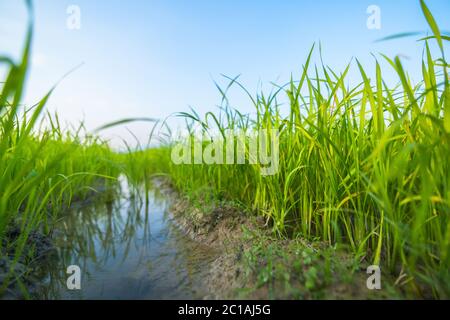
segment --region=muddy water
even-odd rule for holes
[[[190,239],[179,230],[168,211],[168,201],[153,191],[148,194],[148,206],[145,199],[126,198],[83,207],[66,214],[57,225],[54,237],[57,248],[56,258],[47,267],[45,280],[36,294],[35,298],[46,299],[198,299],[208,294],[205,290],[202,281],[210,263],[214,258],[214,253],[210,249]],[[67,289],[67,280],[70,275],[65,272],[69,265],[78,265],[81,271],[81,290],[71,290]]]

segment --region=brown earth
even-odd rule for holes
[[[216,258],[210,265],[204,283],[210,293],[204,299],[371,299],[394,298],[399,297],[399,290],[390,286],[384,290],[367,290],[366,281],[368,276],[363,268],[364,262],[357,267],[350,254],[332,249],[326,249],[330,245],[318,242],[312,243],[299,239],[280,239],[274,236],[264,219],[247,213],[231,204],[223,203],[217,204],[198,201],[192,201],[178,193],[168,180],[161,180],[154,182],[162,193],[169,198],[171,205],[170,209],[174,221],[182,231],[192,239],[208,246],[218,253]],[[264,248],[274,248],[275,254],[268,256]],[[329,272],[338,274],[336,278],[324,276]],[[254,251],[255,247],[262,249]],[[310,252],[306,256],[303,252]]]

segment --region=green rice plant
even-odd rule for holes
[[[275,129],[279,131],[279,172],[273,176],[261,176],[259,164],[246,165],[172,164],[169,152],[154,158],[157,162],[170,164],[166,171],[180,190],[190,193],[203,189],[217,198],[238,201],[251,210],[267,218],[275,233],[282,237],[301,236],[347,247],[358,257],[364,257],[369,264],[379,264],[398,278],[397,284],[410,296],[432,297],[450,297],[450,92],[448,68],[444,53],[444,43],[450,39],[441,35],[438,26],[424,2],[420,1],[423,13],[433,33],[430,37],[424,38],[425,56],[422,63],[423,80],[414,85],[405,70],[399,57],[391,59],[381,54],[377,59],[386,60],[398,75],[399,85],[389,88],[383,78],[381,63],[375,62],[374,78],[370,77],[361,63],[349,64],[342,73],[337,73],[323,64],[311,66],[312,48],[303,66],[299,81],[291,80],[288,84],[278,87],[268,95],[263,92],[253,96],[236,78],[232,78],[225,89],[218,87],[222,97],[222,107],[218,113],[208,112],[203,118],[193,110],[178,114],[186,119],[189,136],[186,141],[196,139],[195,126],[203,133],[222,138],[227,130],[241,130],[247,132],[263,129]],[[229,106],[227,92],[231,86],[239,86],[247,95],[257,111],[255,116],[244,115]],[[349,68],[357,66],[361,76],[361,82],[350,88],[346,84]],[[437,59],[432,57],[429,41],[437,41],[441,57]],[[278,101],[283,94],[288,100],[289,113],[285,115]],[[159,149],[149,149],[147,153],[156,153]]]
[[[279,165],[277,174],[265,176],[261,174],[262,165],[174,164],[171,160],[171,148],[180,141],[176,139],[158,147],[143,146],[137,151],[127,145],[127,152],[115,153],[98,136],[85,134],[83,124],[74,130],[65,130],[60,126],[58,116],[46,115],[50,126],[39,126],[45,106],[53,90],[29,110],[20,104],[27,74],[33,31],[31,18],[21,59],[17,62],[7,57],[0,57],[0,62],[9,69],[0,91],[0,255],[7,255],[17,262],[23,257],[28,237],[33,230],[49,231],[53,220],[75,201],[84,198],[91,192],[111,185],[119,174],[124,174],[133,185],[149,187],[150,177],[157,173],[169,174],[175,186],[183,192],[197,194],[201,191],[200,197],[231,200],[264,217],[276,236],[317,240],[348,248],[356,257],[365,259],[366,263],[377,264],[398,278],[397,284],[407,295],[445,298],[450,296],[450,116],[450,86],[444,44],[450,39],[442,35],[431,13],[422,0],[420,4],[433,35],[422,39],[425,53],[422,63],[423,80],[413,85],[398,56],[393,59],[383,55],[376,58],[387,62],[398,74],[399,84],[393,88],[387,87],[380,62],[375,62],[374,79],[359,61],[346,66],[343,72],[337,73],[323,64],[312,66],[313,46],[309,52],[298,81],[293,80],[282,86],[275,86],[272,92],[253,95],[240,83],[238,77],[230,78],[226,89],[217,86],[222,96],[222,105],[218,113],[208,112],[202,117],[194,109],[178,114],[185,119],[188,134],[184,142],[196,142],[199,133],[213,139],[236,140],[226,132],[244,132],[250,134],[264,130],[279,132]],[[233,85],[241,88],[255,107],[255,116],[247,115],[230,107],[227,92]],[[361,76],[359,83],[351,87],[347,86],[348,70],[357,67]],[[13,226],[20,227],[20,237],[11,240],[7,230]],[[435,60],[430,49],[430,41],[436,41],[441,56]],[[21,280],[12,267],[8,280],[3,283],[0,291],[6,288],[10,279]],[[250,158],[251,141],[247,138],[243,142],[246,160]],[[126,119],[105,126],[119,125],[137,119]],[[288,110],[279,102],[282,97],[288,101]]]
[[[48,126],[43,125],[44,109],[53,89],[48,92],[35,106],[27,108],[20,104],[24,89],[28,70],[33,32],[31,3],[27,2],[30,14],[30,19],[24,49],[20,60],[16,62],[7,57],[0,57],[0,63],[7,67],[7,75],[0,88],[0,257],[6,257],[12,261],[11,268],[8,277],[0,285],[0,295],[8,286],[9,282],[13,279],[20,284],[21,276],[14,273],[14,266],[19,260],[24,263],[34,257],[26,257],[25,250],[35,245],[27,240],[30,233],[37,230],[48,234],[55,218],[63,212],[72,202],[84,198],[90,193],[114,184],[114,179],[119,175],[119,159],[106,143],[95,136],[83,133],[84,129],[82,122],[76,130],[65,130],[60,126],[58,116],[47,115]],[[10,230],[16,228],[20,229],[18,237],[10,237]]]

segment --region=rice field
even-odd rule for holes
[[[384,72],[378,60],[373,71],[353,60],[344,70],[332,70],[324,65],[311,65],[311,57],[318,50],[314,45],[302,65],[299,77],[270,91],[252,94],[235,78],[229,78],[229,86],[219,89],[223,97],[221,112],[200,115],[193,109],[176,115],[186,120],[187,141],[194,141],[199,134],[236,141],[227,132],[255,133],[264,130],[278,132],[278,172],[272,175],[261,175],[262,164],[176,164],[171,161],[171,150],[180,140],[161,122],[148,125],[155,139],[165,133],[165,142],[155,147],[123,153],[116,152],[98,135],[86,132],[81,124],[78,130],[62,130],[57,115],[46,114],[45,107],[52,90],[36,105],[25,108],[21,103],[29,65],[34,26],[30,23],[21,61],[0,57],[0,63],[8,68],[7,77],[0,86],[0,255],[13,255],[16,262],[22,256],[31,232],[38,229],[50,234],[53,222],[74,202],[97,190],[114,186],[122,173],[135,185],[149,182],[154,175],[167,175],[179,191],[192,197],[234,201],[254,215],[262,216],[275,236],[282,239],[302,238],[344,248],[357,260],[381,266],[409,296],[420,297],[429,292],[434,298],[448,298],[450,294],[450,88],[448,68],[444,49],[450,38],[440,33],[438,25],[424,1],[419,2],[432,34],[417,43],[424,48],[421,82],[411,82],[400,57],[375,56],[387,63],[398,75],[398,85],[389,87],[383,77]],[[228,105],[227,89],[237,87],[244,91],[254,106],[255,116],[244,114]],[[348,74],[350,68],[358,68],[360,76],[356,85],[349,87]],[[20,275],[12,270],[3,282],[3,289],[12,281],[20,281]],[[6,236],[12,226],[20,227],[20,236],[12,241]],[[430,45],[437,45],[440,55],[432,56]],[[244,140],[245,155],[248,160],[251,145]],[[43,117],[51,125],[41,126]],[[288,101],[288,105],[279,104],[280,99]]]
[[[434,296],[449,297],[450,225],[449,215],[450,195],[449,184],[450,134],[450,90],[447,65],[444,54],[444,43],[450,39],[441,35],[434,19],[422,0],[422,9],[434,35],[422,40],[425,52],[422,64],[423,80],[417,84],[411,83],[399,57],[392,59],[382,55],[378,59],[385,59],[398,75],[399,85],[393,88],[387,88],[380,65],[376,61],[375,78],[367,78],[368,71],[357,61],[341,72],[331,70],[323,65],[313,66],[309,63],[313,48],[302,67],[300,79],[279,87],[274,92],[252,95],[235,79],[231,79],[228,88],[236,85],[246,92],[255,108],[257,117],[253,118],[228,107],[225,89],[221,89],[225,102],[220,113],[208,113],[203,118],[194,111],[179,114],[188,120],[190,129],[197,126],[212,137],[228,130],[250,132],[263,129],[279,131],[279,173],[268,177],[260,174],[260,166],[218,165],[201,164],[187,165],[172,165],[167,170],[177,187],[188,193],[211,192],[215,198],[235,199],[268,220],[274,231],[281,237],[301,236],[307,239],[320,239],[332,245],[337,243],[345,246],[357,257],[362,257],[391,272],[413,292],[420,294],[420,283],[433,290]],[[346,75],[350,67],[357,67],[360,72],[360,83],[354,87],[347,87]],[[289,115],[283,118],[277,101],[282,95],[289,100]],[[443,55],[436,57],[430,54],[429,41],[436,41]],[[163,163],[172,163],[167,152]],[[192,139],[198,134],[193,132]]]

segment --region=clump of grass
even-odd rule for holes
[[[360,62],[355,63],[361,74],[361,83],[351,88],[345,85],[350,63],[342,73],[337,73],[323,65],[314,66],[312,77],[310,62],[313,48],[309,54],[299,81],[292,81],[268,95],[263,93],[253,96],[235,79],[230,78],[229,87],[237,85],[247,93],[256,110],[256,117],[251,117],[229,107],[226,90],[220,89],[224,97],[222,110],[219,114],[207,113],[203,119],[195,111],[179,114],[187,119],[192,140],[195,135],[191,128],[197,123],[205,134],[216,129],[220,133],[230,130],[249,131],[263,129],[275,129],[280,132],[279,157],[279,173],[271,176],[262,176],[258,165],[171,165],[167,170],[177,187],[186,192],[206,187],[217,197],[237,200],[270,220],[275,233],[281,236],[300,236],[346,246],[358,257],[362,257],[397,276],[397,284],[412,296],[450,297],[450,86],[448,76],[448,65],[444,53],[444,42],[450,39],[441,35],[436,23],[424,2],[420,1],[424,15],[434,35],[424,39],[425,55],[422,64],[423,80],[416,84],[411,83],[399,57],[392,59],[382,55],[398,75],[399,85],[390,89],[383,79],[383,73],[378,60],[375,66],[375,78],[370,78]],[[284,117],[276,100],[283,94],[289,99],[289,114]],[[433,58],[428,41],[436,41],[441,54],[438,59]],[[158,158],[158,162],[171,163],[167,153],[165,158]]]
[[[308,242],[300,238],[296,238],[281,242],[277,237],[265,234],[259,230],[252,230],[244,228],[244,240],[250,248],[243,253],[243,266],[246,277],[253,280],[253,287],[244,289],[246,293],[263,289],[267,289],[267,296],[272,299],[366,299],[399,298],[399,293],[392,288],[393,279],[383,278],[383,291],[371,291],[366,289],[366,273],[361,271],[361,266],[344,251],[340,252],[335,246],[327,246],[319,242]]]
[[[0,295],[12,279],[20,283],[20,275],[14,274],[14,266],[23,256],[24,249],[28,244],[28,236],[35,230],[40,230],[45,233],[49,232],[52,220],[75,200],[83,198],[96,188],[110,184],[111,178],[118,176],[120,160],[107,144],[95,136],[84,134],[83,123],[76,130],[68,131],[62,129],[57,115],[47,115],[50,126],[40,126],[45,106],[53,90],[49,92],[34,106],[27,108],[20,104],[24,89],[29,65],[33,30],[31,17],[24,49],[20,60],[16,62],[7,57],[0,57],[0,63],[7,67],[7,75],[0,87],[0,257],[7,257],[12,261],[10,274],[0,285]],[[12,239],[8,238],[8,230],[12,227],[20,229],[20,235]],[[28,3],[30,14],[32,10],[30,3]]]

